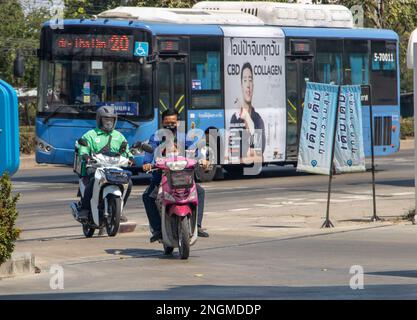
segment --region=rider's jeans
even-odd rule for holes
[[[159,183],[155,183],[152,179],[150,184],[144,192],[142,196],[143,201],[150,225],[153,233],[157,232],[161,232],[161,219],[155,202],[156,198],[152,193],[159,187]],[[198,184],[196,184],[198,196],[198,220],[197,222],[200,227],[202,224],[204,208],[204,204],[205,192],[203,188]]]
[[[91,202],[90,202],[92,197],[94,184],[94,176],[91,176],[86,186],[85,192],[84,193],[84,197],[81,197],[81,209],[86,209],[90,211],[91,211]],[[124,198],[124,204],[125,206],[128,199],[131,192],[132,186],[132,181],[133,180],[129,179],[129,182],[125,197]]]

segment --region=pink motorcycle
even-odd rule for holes
[[[197,218],[198,206],[198,199],[196,185],[194,179],[194,173],[195,169],[198,164],[196,160],[180,156],[174,156],[157,159],[152,170],[160,170],[162,174],[162,178],[156,199],[156,203],[161,217],[162,241],[165,254],[171,254],[175,248],[178,248],[181,259],[188,259],[191,246],[195,244],[198,236]],[[153,152],[152,146],[142,143],[139,148],[147,152]]]

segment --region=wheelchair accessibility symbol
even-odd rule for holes
[[[134,56],[138,56],[143,57],[148,56],[149,46],[150,45],[146,42],[135,42],[134,55]]]

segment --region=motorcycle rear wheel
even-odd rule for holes
[[[118,233],[119,228],[120,224],[121,210],[121,198],[113,196],[114,195],[110,195],[107,197],[108,205],[108,211],[109,216],[107,218],[105,222],[106,226],[106,229],[108,236],[113,237]]]
[[[179,221],[178,222],[178,244],[179,252],[181,259],[188,259],[190,251],[190,221],[189,217],[178,217]]]

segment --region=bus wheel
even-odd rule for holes
[[[240,165],[227,165],[223,167],[226,171],[227,173],[233,177],[242,177],[243,175],[243,171],[244,167]]]

